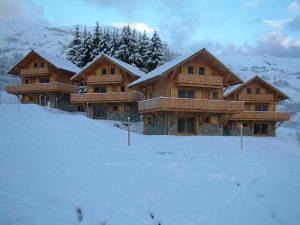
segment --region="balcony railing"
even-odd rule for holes
[[[101,84],[108,83],[120,83],[122,80],[122,76],[120,74],[117,74],[113,75],[93,75],[87,76],[87,82],[90,83],[97,83]]]
[[[139,102],[139,111],[142,112],[168,111],[173,111],[196,112],[224,112],[233,113],[238,112],[242,112],[244,107],[244,102],[221,100],[194,99],[177,98],[167,97],[159,97],[152,99],[146,100]]]
[[[40,75],[38,76],[43,75],[48,75],[49,71],[48,67],[40,67],[38,68],[33,68],[21,69],[21,76],[29,76]]]
[[[71,94],[71,102],[74,103],[99,103],[118,102],[135,102],[140,101],[145,99],[144,95],[141,93],[136,91],[133,91],[129,92],[119,92],[99,93],[95,93],[75,94]]]
[[[254,111],[245,111],[245,112],[234,114],[230,117],[230,120],[247,120],[266,121],[286,121],[290,120],[290,112],[276,112],[266,111],[262,112]]]
[[[177,83],[178,85],[189,86],[223,86],[223,78],[218,76],[209,76],[191,75],[179,74],[177,78]]]
[[[238,100],[242,101],[253,102],[270,102],[274,101],[274,96],[271,94],[241,94],[240,96],[239,94]]]
[[[75,86],[63,83],[56,82],[53,82],[49,83],[44,83],[24,84],[11,86],[7,86],[6,89],[7,92],[13,94],[33,93],[34,92],[52,92],[71,93],[77,93],[78,91],[77,87]]]

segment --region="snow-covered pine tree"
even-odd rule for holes
[[[92,61],[92,36],[90,32],[87,32],[86,27],[85,27],[83,32],[82,35],[82,40],[81,47],[78,52],[79,54],[78,58],[79,60],[78,66],[81,67],[85,66],[85,65],[91,61]]]
[[[108,54],[110,51],[110,47],[109,45],[110,41],[110,37],[109,30],[105,30],[103,33],[103,35],[101,37],[99,45],[99,52],[106,54]]]
[[[116,57],[116,52],[119,48],[120,44],[120,37],[119,33],[117,29],[116,30],[115,28],[111,34],[110,43],[109,42],[110,50],[109,55],[111,56]]]
[[[158,34],[157,31],[155,31],[151,39],[149,51],[149,57],[147,61],[147,69],[149,72],[153,70],[164,63],[165,56],[164,53],[164,47]]]
[[[96,56],[98,56],[100,52],[99,49],[100,51],[100,46],[101,32],[100,27],[98,22],[97,20],[96,25],[94,29],[92,40],[92,51],[91,55],[93,60]]]
[[[129,51],[131,39],[131,29],[129,25],[125,26],[124,25],[121,35],[120,42],[120,46],[118,50],[117,52],[116,50],[116,58],[123,61],[123,62],[130,63],[129,60],[130,53]]]
[[[150,41],[147,35],[146,31],[144,31],[143,34],[139,33],[139,54],[141,55],[142,59],[142,64],[137,67],[141,68],[143,71],[147,72],[147,61],[150,54]]]
[[[130,64],[132,64],[138,67],[142,66],[143,62],[142,57],[140,54],[139,49],[139,44],[140,46],[138,35],[136,31],[137,30],[133,30],[132,32],[131,39],[129,47],[129,60]]]
[[[78,51],[81,45],[81,33],[78,25],[76,25],[75,30],[73,34],[73,40],[71,42],[68,46],[66,50],[66,58],[70,61],[77,65],[79,61],[78,60]]]

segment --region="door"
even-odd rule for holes
[[[177,120],[177,133],[180,134],[195,134],[195,117],[193,116],[179,116]]]
[[[261,136],[268,135],[268,124],[264,123],[255,123],[254,126],[254,135]]]
[[[94,109],[94,118],[99,119],[106,119],[107,117],[107,106],[95,106]]]

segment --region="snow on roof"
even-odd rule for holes
[[[178,57],[160,66],[152,71],[141,78],[129,84],[129,86],[133,86],[148,80],[150,80],[154,78],[162,75],[177,65],[182,63],[194,55],[200,52],[205,52],[211,55],[212,55],[209,51],[204,48],[203,48],[192,51],[188,54]],[[233,76],[235,76],[239,81],[240,79],[234,73],[221,62],[217,59],[216,59],[219,63],[223,65],[227,70],[231,72]]]
[[[237,89],[241,87],[244,83],[240,83],[242,84],[239,84],[231,86],[226,87],[226,89],[224,91],[224,96],[226,96]]]
[[[73,79],[78,76],[82,74],[83,70],[84,71],[93,64],[97,61],[103,57],[116,64],[127,71],[136,76],[141,77],[145,76],[146,74],[138,68],[137,67],[124,62],[111,56],[109,56],[103,53],[100,53],[94,60],[90,62],[85,66],[83,67],[81,71],[80,71],[71,78],[72,79]]]
[[[81,69],[74,64],[68,60],[51,54],[50,53],[37,50],[33,50],[33,52],[34,52],[44,59],[52,64],[58,69],[60,69],[75,73],[78,73],[80,70]]]

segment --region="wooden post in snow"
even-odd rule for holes
[[[300,149],[300,132],[297,132],[296,134],[297,136],[298,146]]]
[[[128,116],[128,146],[130,146],[130,140],[131,142],[130,138],[130,134],[131,130],[130,132],[131,126],[130,116],[129,118]]]
[[[242,151],[243,149],[243,125],[241,122],[240,129],[240,136],[241,138],[240,140],[241,144],[240,142],[241,145],[240,147]]]

